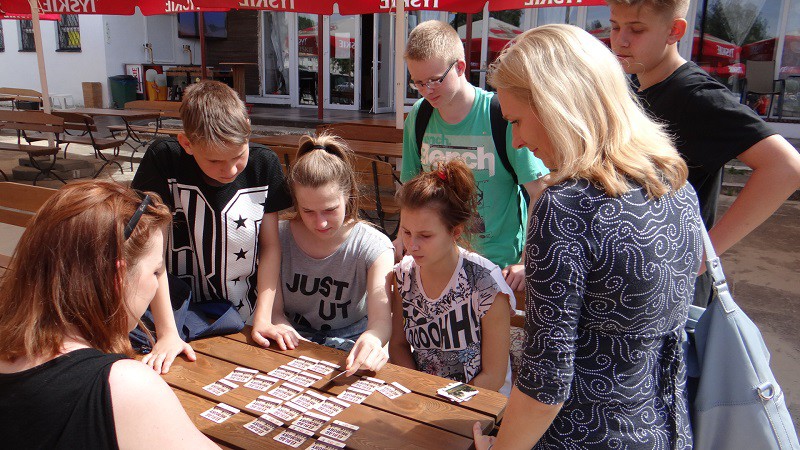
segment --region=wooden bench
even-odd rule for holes
[[[41,92],[30,89],[11,88],[3,87],[0,90],[0,101],[10,101],[12,109],[13,111],[17,106],[17,102],[22,101],[28,101],[42,103],[42,96]]]
[[[107,158],[101,150],[114,149],[113,156],[118,156],[120,147],[125,143],[127,136],[117,136],[112,133],[108,136],[103,136],[103,127],[97,124],[94,117],[88,114],[84,114],[65,111],[58,111],[57,114],[64,119],[64,129],[71,130],[79,132],[79,135],[64,133],[59,138],[60,143],[66,144],[64,150],[65,158],[67,147],[71,144],[88,145],[94,149],[95,153],[103,162],[101,166],[96,172],[92,178],[96,178],[106,166],[113,163],[117,165],[123,174],[122,166],[114,159]]]
[[[52,175],[63,183],[67,183],[52,170],[56,160],[56,156],[59,150],[58,143],[41,145],[33,145],[29,143],[23,143],[22,139],[27,139],[28,134],[40,133],[39,141],[47,139],[43,133],[54,133],[54,140],[57,141],[58,135],[64,132],[64,118],[38,111],[0,111],[0,128],[17,131],[17,143],[0,142],[0,150],[26,153],[32,166],[39,171],[33,181],[34,186],[41,175],[48,176]],[[52,157],[52,161],[49,166],[41,164],[41,160],[35,157]],[[0,169],[0,173],[8,181],[8,176]]]
[[[319,125],[316,129],[318,133],[327,132],[338,136],[348,140],[371,141],[389,143],[403,143],[403,130],[394,128],[358,124],[348,123],[339,123],[341,124],[323,125]]]
[[[390,163],[354,154],[353,163],[362,196],[360,208],[368,218],[370,212],[374,212],[377,217],[378,224],[390,238],[395,239],[399,225],[399,217],[400,209],[395,197],[396,187],[393,167]],[[391,233],[386,227],[387,215],[397,216],[398,227]]]
[[[4,224],[24,228],[28,225],[32,217],[38,210],[57,190],[53,189],[10,182],[0,182],[0,224]],[[0,251],[0,269],[6,269],[10,261],[12,251],[7,254]]]

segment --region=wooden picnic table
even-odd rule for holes
[[[363,119],[341,122],[336,124],[342,124],[365,125],[370,126],[392,128],[396,128],[395,119],[384,119],[367,118]]]
[[[391,143],[355,140],[351,139],[344,139],[355,153],[364,156],[377,157],[383,160],[390,158],[402,158],[402,143]],[[297,148],[301,137],[300,135],[274,135],[272,136],[263,136],[251,137],[250,141],[268,146],[280,146]]]
[[[505,410],[506,398],[499,393],[479,389],[480,393],[467,402],[455,403],[436,395],[436,390],[450,383],[448,380],[390,364],[379,372],[371,375],[388,383],[397,382],[412,391],[393,400],[375,391],[360,404],[354,403],[333,417],[299,448],[307,448],[334,419],[360,427],[345,443],[348,449],[387,449],[391,448],[468,449],[472,448],[472,426],[475,421],[481,422],[485,433],[493,430]],[[217,397],[202,388],[223,378],[239,366],[255,369],[264,374],[301,356],[332,362],[343,367],[347,356],[345,352],[304,341],[293,351],[284,351],[256,346],[250,338],[250,328],[246,327],[242,332],[228,336],[203,339],[191,342],[197,354],[197,361],[190,362],[184,358],[177,358],[169,373],[162,377],[170,385],[195,425],[204,433],[220,444],[232,448],[267,448],[286,449],[287,446],[273,439],[295,419],[261,437],[243,427],[258,417],[263,413],[246,408],[248,404],[260,395],[271,396],[269,392],[261,392],[247,388],[238,383],[239,387]],[[341,377],[328,384],[325,382],[341,370],[336,370],[304,390],[334,398],[360,377]],[[199,415],[219,403],[224,403],[241,411],[220,424],[215,423]],[[280,380],[270,390],[286,381]]]

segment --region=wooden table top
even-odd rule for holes
[[[377,156],[387,158],[402,158],[402,143],[391,143],[367,141],[362,141],[350,139],[345,139],[352,150],[357,154],[364,156]],[[301,136],[297,135],[275,135],[273,136],[263,136],[251,137],[250,141],[268,146],[281,146],[297,148]]]
[[[396,128],[395,119],[382,119],[366,118],[364,119],[355,120],[351,121],[341,122],[341,124],[367,125],[370,126],[381,127]]]
[[[60,110],[54,110],[53,113],[57,115],[61,112],[68,113],[86,114],[92,116],[109,116],[120,117],[127,120],[143,120],[153,118],[159,118],[162,113],[156,110],[121,109],[99,108],[72,108],[74,109]]]
[[[469,449],[472,445],[472,424],[478,420],[486,433],[494,428],[505,410],[506,398],[499,393],[479,389],[480,393],[467,402],[454,403],[436,395],[436,390],[451,382],[447,380],[387,363],[385,368],[372,376],[388,383],[397,382],[412,391],[393,400],[378,392],[373,392],[360,404],[354,403],[330,419],[298,448],[307,448],[334,419],[360,427],[345,442],[348,449],[375,449],[392,448]],[[294,351],[282,351],[271,348],[265,349],[253,344],[247,328],[240,333],[224,337],[214,337],[191,342],[198,356],[195,363],[179,357],[168,374],[162,376],[172,388],[191,419],[201,431],[222,445],[232,448],[268,448],[285,449],[290,447],[273,439],[295,420],[285,421],[282,427],[271,431],[261,438],[243,426],[257,418],[262,414],[246,407],[260,395],[272,396],[268,393],[247,388],[235,382],[239,387],[217,397],[202,388],[224,377],[238,367],[256,369],[262,375],[301,356],[327,361],[343,366],[348,355],[344,352],[305,341]],[[341,377],[329,384],[325,382],[340,371],[336,370],[304,390],[317,393],[327,397],[336,396],[356,381],[358,377]],[[220,425],[199,415],[221,402],[240,410]],[[285,382],[281,380],[268,390]]]

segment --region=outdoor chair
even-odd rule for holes
[[[395,198],[396,187],[394,173],[394,169],[390,163],[367,157],[354,155],[353,160],[362,201],[360,207],[361,212],[371,221],[375,221],[392,240],[398,233],[400,208]],[[386,227],[386,223],[389,219],[397,223],[392,233]]]
[[[753,102],[749,97],[756,96],[756,101],[764,96],[768,97],[768,102],[766,106],[766,118],[769,119],[772,114],[773,105],[777,96],[777,114],[779,119],[782,118],[783,111],[783,102],[785,90],[785,80],[773,78],[774,74],[774,61],[754,61],[748,60],[746,63],[746,77],[742,79],[741,93],[742,92],[741,102],[752,106]],[[754,109],[758,112],[758,108]]]
[[[108,164],[115,164],[120,168],[120,172],[124,173],[122,166],[114,157],[118,156],[120,147],[126,142],[126,136],[114,136],[108,129],[108,125],[101,120],[97,120],[91,115],[61,111],[56,111],[55,114],[65,119],[65,128],[72,131],[69,133],[65,133],[59,137],[59,142],[67,145],[76,144],[88,145],[92,147],[96,156],[104,162],[92,177],[97,177]],[[114,149],[111,160],[105,156],[101,150]],[[66,146],[64,152],[66,158]],[[77,132],[80,134],[71,134]]]

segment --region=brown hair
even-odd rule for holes
[[[324,133],[316,137],[305,135],[300,140],[296,162],[291,168],[288,175],[288,182],[295,206],[297,203],[294,188],[295,184],[306,187],[317,188],[333,182],[337,185],[347,200],[345,216],[347,220],[358,221],[359,203],[359,196],[357,180],[353,165],[352,152],[347,144],[340,138],[330,134]]]
[[[136,192],[116,183],[100,181],[88,181],[67,184],[45,202],[24,231],[9,266],[0,283],[0,359],[11,361],[19,357],[52,356],[60,353],[66,332],[72,329],[92,347],[107,353],[133,354],[128,337],[129,309],[123,298],[122,284],[129,273],[118,269],[118,260],[125,263],[122,267],[132,268],[149,248],[151,236],[167,227],[171,219],[169,210],[155,193],[149,193],[151,201],[128,239],[124,240],[124,229],[143,199]]]
[[[632,7],[648,7],[654,12],[664,16],[671,20],[678,18],[685,18],[689,8],[690,0],[606,0],[607,5],[622,5]]]
[[[251,131],[250,121],[244,104],[235,91],[228,86],[220,82],[207,80],[190,85],[185,91],[180,111],[185,135],[192,144],[199,145],[212,149],[217,149],[221,147],[240,146],[248,142]]]
[[[437,211],[442,221],[450,232],[460,225],[464,225],[465,233],[461,236],[459,244],[468,247],[467,236],[471,229],[471,222],[478,216],[477,209],[477,190],[472,172],[463,161],[457,157],[445,163],[438,162],[434,170],[421,173],[404,184],[397,193],[396,197],[401,209],[413,209],[430,208]]]
[[[436,20],[430,20],[421,23],[414,28],[409,35],[404,56],[405,60],[420,61],[428,61],[437,58],[442,59],[446,64],[465,59],[464,47],[456,30],[447,23]]]

